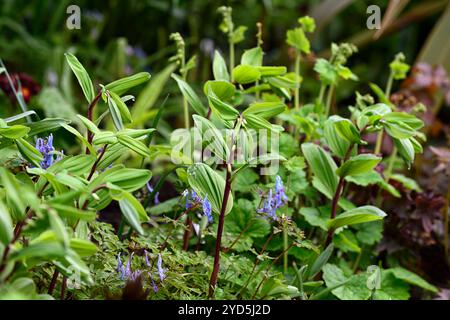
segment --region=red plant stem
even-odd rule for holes
[[[98,165],[105,153],[108,146],[108,144],[105,144],[102,150],[102,151],[99,156],[94,163],[89,174],[87,178],[87,179],[89,182],[95,172],[96,169]]]
[[[93,119],[93,111],[97,103],[101,97],[102,93],[102,91],[99,91],[98,93],[89,105],[88,107],[87,114],[87,118],[92,121]],[[89,143],[92,143],[93,138],[93,134],[92,132],[88,130],[87,139]],[[86,148],[86,154],[90,154],[90,152],[88,148]]]
[[[215,288],[217,281],[220,263],[221,240],[223,231],[225,215],[225,212],[231,190],[231,171],[228,167],[226,175],[225,186],[222,205],[219,217],[219,221],[217,233],[214,262],[213,270],[211,276],[209,286],[209,290],[208,297],[211,298],[214,294]]]
[[[345,182],[344,177],[340,177],[334,196],[332,200],[331,213],[330,219],[334,219],[336,216],[338,202],[342,192]],[[327,238],[325,243],[325,247],[326,247],[331,243],[334,233],[335,229],[331,229],[328,231]],[[343,159],[342,163],[343,163],[348,159],[353,148],[353,144],[351,144],[348,149]]]
[[[55,268],[55,270],[52,277],[51,282],[48,289],[48,294],[52,294],[56,285],[57,279],[59,275],[59,270],[58,272]]]
[[[64,276],[63,277],[61,288],[60,299],[63,300],[64,300],[65,296],[65,292],[67,284],[67,278],[68,277]]]
[[[340,177],[338,185],[335,194],[332,201],[331,214],[331,219],[334,219],[336,216],[337,207],[338,201],[342,192],[342,191],[345,181],[343,177]],[[330,229],[328,232],[327,239],[325,245],[326,248],[331,242],[333,237],[334,231],[334,229]]]
[[[17,241],[22,231],[24,226],[26,225],[28,220],[32,218],[33,212],[30,207],[27,207],[26,212],[25,218],[21,221],[17,223],[14,229],[13,233],[13,237],[9,244],[6,247],[3,252],[3,254],[0,263],[0,274],[4,269],[6,264],[6,260],[12,245],[13,244]],[[49,184],[48,180],[39,191],[37,195],[39,197],[41,197],[46,188]]]

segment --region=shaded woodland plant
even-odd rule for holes
[[[186,61],[186,42],[178,32],[170,36],[177,49],[164,76],[155,82],[146,71],[94,86],[89,74],[73,53],[65,53],[66,60],[84,95],[85,113],[77,115],[76,124],[64,118],[33,119],[37,112],[28,110],[0,121],[0,148],[10,153],[13,161],[0,169],[0,297],[5,298],[209,299],[409,299],[412,287],[422,290],[424,297],[434,297],[447,282],[426,276],[392,253],[400,246],[413,249],[434,245],[441,247],[443,230],[448,230],[448,215],[443,220],[442,209],[449,199],[420,188],[416,181],[400,173],[411,169],[426,140],[423,120],[418,117],[423,108],[414,100],[410,109],[403,109],[391,93],[396,81],[405,79],[410,69],[403,54],[396,55],[387,70],[389,75],[385,88],[370,83],[374,95],[354,93],[354,105],[348,106],[346,114],[339,115],[334,97],[344,82],[359,80],[348,64],[358,50],[350,43],[331,44],[330,58],[317,58],[313,67],[315,77],[302,76],[304,57],[312,52],[308,36],[316,29],[312,17],[300,17],[298,26],[286,33],[286,43],[296,51],[293,66],[264,66],[263,25],[258,23],[255,46],[246,50],[237,59],[236,46],[245,39],[247,27],[234,25],[231,7],[220,7],[217,13],[223,18],[219,27],[228,40],[228,57],[215,50],[211,67],[214,78],[203,83],[200,90],[189,81],[188,72],[196,63],[195,56]],[[130,94],[150,80],[144,95],[147,100],[170,76],[180,91],[179,113],[183,114],[184,126],[168,134],[160,124],[165,108],[165,100],[152,115],[140,113],[140,100]],[[316,83],[319,89],[312,101],[305,101],[301,88],[309,81]],[[77,138],[77,147],[64,150],[59,137],[64,132]],[[101,217],[108,212],[120,221],[115,228]],[[165,197],[164,188],[175,189],[175,196]],[[392,143],[389,151],[382,148],[385,138]],[[441,163],[446,153],[434,151]],[[14,89],[16,99],[27,106]],[[158,179],[151,181],[152,173],[157,171]],[[373,143],[366,137],[375,136]]]

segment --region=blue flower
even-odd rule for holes
[[[149,183],[151,182],[147,182],[146,186],[148,191],[150,194],[153,193],[154,190],[151,184]],[[154,196],[154,203],[155,205],[160,203],[159,196],[159,192],[155,192],[157,193]]]
[[[124,280],[125,276],[125,268],[122,262],[120,256],[121,256],[121,252],[120,254],[119,252],[117,260],[118,265],[116,269],[116,271],[120,273],[120,276],[121,280]]]
[[[185,206],[186,210],[191,208],[196,205],[202,203],[202,199],[198,196],[194,190],[188,191],[190,190],[185,190],[183,193],[183,194],[186,198],[186,204]]]
[[[155,283],[153,279],[153,277],[152,277],[150,272],[148,272],[149,278],[150,278],[154,293],[157,293],[158,292],[158,288]]]
[[[269,189],[268,197],[264,200],[262,208],[257,209],[257,212],[265,214],[268,217],[277,222],[278,218],[276,215],[276,210],[281,207],[287,204],[288,198],[285,192],[284,186],[280,176],[277,175],[275,183],[275,192],[271,189]]]
[[[165,272],[163,268],[162,267],[162,257],[160,253],[159,252],[158,257],[157,266],[158,272],[160,279],[161,283],[165,278]]]
[[[284,188],[283,183],[280,176],[278,175],[276,176],[275,191],[275,201],[276,207],[280,207],[288,203],[288,198],[285,193],[285,189]]]
[[[46,169],[50,167],[53,163],[58,161],[62,159],[63,152],[57,156],[55,161],[54,154],[55,150],[53,144],[53,136],[51,133],[46,139],[40,138],[39,137],[36,141],[36,149],[43,155],[43,159],[40,164],[43,169]]]
[[[206,194],[203,200],[203,214],[208,217],[208,222],[211,223],[213,222],[213,218],[211,212],[211,205],[207,198],[207,194]]]

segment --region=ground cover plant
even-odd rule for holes
[[[283,30],[284,45],[292,57],[291,65],[266,64],[264,23],[257,23],[254,35],[234,18],[232,7],[221,6],[215,11],[220,23],[217,27],[225,46],[211,51],[210,78],[203,82],[189,81],[201,61],[178,31],[168,37],[175,50],[160,73],[136,69],[130,74],[112,71],[110,77],[97,78],[75,49],[55,53],[61,58],[61,91],[51,86],[42,89],[27,76],[11,72],[7,62],[0,60],[0,86],[5,97],[0,126],[0,299],[221,299],[366,300],[447,299],[450,276],[448,254],[449,160],[448,133],[444,119],[434,128],[445,105],[450,103],[450,82],[443,67],[425,64],[409,65],[407,56],[398,51],[383,68],[386,82],[367,83],[365,93],[350,89],[349,83],[361,82],[361,77],[348,62],[359,55],[358,47],[349,42],[329,43],[329,55],[315,56],[309,39],[317,32],[315,19],[307,15],[298,17],[291,29]],[[427,142],[446,132],[444,143],[427,146]],[[50,104],[55,109],[49,114],[33,107],[35,101],[39,106]],[[68,99],[79,107],[66,109]],[[120,64],[119,54],[112,65]],[[239,49],[245,42],[253,45]],[[336,98],[345,95],[344,103]],[[163,91],[170,85],[175,90]],[[175,112],[168,111],[175,103]]]

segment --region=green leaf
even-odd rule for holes
[[[247,28],[246,26],[238,26],[235,30],[234,28],[232,35],[231,33],[230,41],[235,44],[240,42],[244,40],[245,39],[244,35]]]
[[[133,151],[144,157],[150,157],[151,155],[149,148],[143,143],[142,142],[124,134],[118,134],[117,136],[118,142]]]
[[[350,175],[345,177],[345,180],[360,186],[366,186],[379,183],[381,181],[383,181],[383,179],[379,173],[373,170],[361,174],[355,175]]]
[[[304,32],[302,28],[294,28],[296,29],[288,30],[286,36],[286,40],[287,44],[288,44],[296,49],[305,53],[308,54],[310,53],[310,45],[309,41],[306,37]]]
[[[414,136],[415,132],[411,127],[404,123],[390,120],[386,120],[383,122],[386,132],[392,137],[398,139],[406,139]]]
[[[221,55],[216,49],[214,53],[213,66],[213,71],[214,79],[217,80],[230,81],[230,77],[227,68],[225,61]]]
[[[333,242],[338,249],[344,252],[355,252],[359,253],[361,252],[361,248],[358,244],[356,237],[352,231],[348,230],[344,230],[336,234],[335,234],[333,238]]]
[[[287,71],[287,68],[283,66],[279,67],[280,66],[261,66],[256,68],[260,73],[261,77],[275,77],[284,75]]]
[[[28,134],[28,136],[33,136],[39,134],[43,132],[50,132],[60,128],[64,124],[69,124],[70,122],[71,121],[65,119],[59,118],[47,118],[42,120],[31,123],[28,123],[27,126],[31,129]]]
[[[123,118],[124,123],[131,123],[132,121],[132,117],[130,112],[127,106],[123,100],[115,93],[112,91],[108,92],[115,103],[120,113],[122,120]]]
[[[115,101],[112,97],[111,93],[107,93],[107,102],[109,109],[114,125],[117,130],[122,130],[124,127],[120,110]]]
[[[197,163],[192,165],[188,169],[188,180],[189,184],[202,199],[207,195],[214,213],[219,214],[222,206],[225,184],[225,180],[222,176],[207,165],[203,163]],[[225,214],[229,213],[233,207],[233,197],[231,193],[230,194],[226,205]]]
[[[268,119],[273,117],[279,114],[284,112],[287,109],[285,104],[281,102],[257,102],[250,104],[250,105],[243,113],[244,117],[248,114],[253,114],[263,118]]]
[[[410,139],[397,139],[393,139],[395,145],[397,148],[400,155],[404,160],[407,164],[409,166],[414,160],[415,156],[415,152],[414,147]]]
[[[118,140],[116,134],[110,131],[103,131],[96,133],[93,139],[92,143],[95,145],[103,145],[107,144],[111,145],[116,143]]]
[[[148,72],[142,72],[126,77],[115,81],[110,83],[105,86],[105,89],[111,91],[119,96],[120,96],[130,89],[143,83],[149,80],[151,76]]]
[[[262,117],[248,112],[244,118],[245,120],[245,125],[250,128],[257,129],[266,129],[270,131],[279,132],[285,131],[284,130],[283,126],[275,125],[271,124],[271,123]]]
[[[217,98],[223,101],[226,101],[232,98],[235,94],[236,89],[234,85],[227,81],[220,81],[218,80],[212,81],[211,80],[206,82],[203,88],[204,94],[209,97],[211,91]]]
[[[74,135],[80,140],[84,143],[84,144],[90,151],[90,153],[95,155],[96,153],[96,152],[92,146],[83,135],[82,135],[74,128],[67,124],[62,124],[61,126],[68,131]]]
[[[71,206],[51,201],[50,200],[49,204],[52,208],[58,212],[58,215],[67,218],[75,220],[91,221],[95,220],[96,216],[96,212],[95,211],[83,210],[78,209]]]
[[[261,74],[256,67],[251,66],[247,65],[239,65],[232,70],[233,78],[237,83],[243,84],[247,84],[255,82],[261,78]]]
[[[172,77],[177,83],[181,92],[191,106],[195,111],[197,113],[200,115],[205,116],[206,114],[206,109],[198,96],[195,92],[182,78],[175,74],[172,74]]]
[[[430,291],[434,293],[438,293],[438,289],[418,275],[406,269],[400,267],[396,267],[396,268],[389,269],[396,278],[404,281],[410,284],[424,289]]]
[[[383,270],[382,275],[381,288],[375,291],[373,295],[373,300],[406,300],[410,297],[409,290],[409,285],[402,280],[398,279],[394,276],[390,270]]]
[[[328,225],[328,229],[336,229],[344,226],[351,225],[383,219],[386,215],[386,213],[380,209],[373,206],[362,206],[357,208],[349,210],[339,215],[335,218],[329,220]]]
[[[361,139],[359,130],[356,127],[349,119],[343,118],[339,116],[334,115],[329,118],[329,120],[333,123],[336,128],[336,130],[341,137],[352,143],[361,143]]]
[[[3,202],[4,201],[0,201],[0,243],[1,243],[5,246],[9,244],[9,243],[13,237],[13,229],[12,220],[9,212],[8,209]]]
[[[259,47],[255,47],[244,52],[241,58],[241,65],[248,65],[257,67],[262,65],[263,57],[263,52],[261,48]]]
[[[356,237],[361,243],[369,245],[373,245],[377,243],[382,239],[383,233],[383,221],[371,221],[373,222],[364,223],[352,226],[357,230]]]
[[[118,200],[121,211],[129,224],[134,229],[141,235],[145,234],[141,225],[141,220],[148,220],[147,214],[146,214],[145,210],[137,199],[133,197],[130,193],[123,193],[122,197]]]
[[[88,103],[90,103],[94,100],[95,96],[94,86],[93,85],[89,75],[83,66],[79,61],[73,54],[69,53],[65,53],[66,59],[70,67],[74,73],[80,85]]]
[[[320,228],[326,231],[327,229],[327,222],[329,218],[330,214],[330,213],[325,210],[320,210],[316,208],[308,207],[303,207],[300,209],[300,213],[311,226],[321,227]]]
[[[366,300],[370,297],[371,293],[366,285],[367,275],[363,274],[360,274],[349,277],[346,276],[342,270],[337,266],[333,264],[326,264],[323,268],[323,278],[328,288],[334,288],[331,292],[337,297],[342,300]]]
[[[334,249],[333,243],[330,243],[325,249],[316,259],[308,272],[308,278],[311,279],[321,271],[323,267],[328,261],[329,260]]]
[[[352,175],[356,175],[363,174],[367,172],[372,170],[383,158],[376,156],[372,154],[360,154],[349,159],[339,168],[337,169],[336,173],[341,177]]]
[[[96,134],[100,133],[100,131],[98,128],[92,121],[85,117],[81,115],[77,114],[77,116],[89,131]]]
[[[48,212],[49,219],[50,225],[56,236],[56,239],[59,241],[66,247],[69,245],[69,236],[65,228],[65,226],[61,219],[55,211],[50,209]]]
[[[320,185],[323,187],[323,190],[318,190],[327,195],[335,194],[334,193],[336,190],[338,182],[338,177],[336,174],[337,167],[335,163],[329,154],[319,146],[311,143],[303,143],[301,148],[304,155],[312,171]]]
[[[210,103],[211,108],[219,117],[225,121],[235,121],[239,115],[239,111],[229,104],[222,101],[219,98],[215,97],[213,93],[207,97]]]
[[[91,242],[87,240],[75,238],[71,238],[73,239],[70,239],[70,248],[74,251],[81,257],[87,257],[92,255],[96,253],[98,249],[96,245]]]
[[[383,118],[385,121],[393,123],[401,123],[405,124],[414,130],[418,130],[422,128],[424,126],[424,122],[420,119],[413,115],[403,112],[391,112],[384,115]]]
[[[45,261],[47,261],[64,257],[66,251],[61,243],[54,241],[42,241],[38,242],[30,243],[30,245],[22,248],[17,251],[13,252],[9,257],[10,261],[22,260],[26,260],[32,258],[39,258]]]
[[[64,170],[71,174],[79,176],[90,171],[92,166],[96,159],[95,155],[86,155],[68,156],[57,162],[46,170],[51,173],[56,173]]]
[[[92,189],[102,184],[110,183],[119,187],[124,190],[129,192],[133,192],[141,188],[148,182],[152,175],[151,170],[129,168],[125,168],[118,165],[114,167],[99,174],[96,178],[92,180],[89,186]]]
[[[14,125],[12,126],[0,128],[0,136],[2,136],[11,139],[17,139],[25,136],[30,130],[31,129],[27,127],[22,125]]]
[[[314,69],[319,75],[321,82],[326,85],[330,85],[336,83],[338,79],[338,74],[334,66],[328,61],[322,58],[320,58],[316,60],[316,65],[315,63]]]
[[[42,154],[23,138],[19,138],[15,140],[15,143],[19,151],[23,157],[34,165],[34,166],[39,167],[40,163],[43,159],[43,158]]]
[[[324,136],[327,142],[327,144],[330,148],[332,152],[340,158],[344,158],[350,146],[350,142],[346,139],[343,139],[339,133],[338,134],[337,128],[334,121],[330,118],[325,121],[324,126]]]
[[[422,190],[418,184],[415,180],[407,177],[401,174],[391,174],[390,179],[400,182],[404,187],[410,190],[413,190],[418,192],[422,192]]]
[[[213,153],[222,160],[226,162],[229,160],[230,151],[221,132],[212,124],[212,122],[207,119],[197,115],[193,115],[195,125],[200,131],[203,137],[203,142],[208,143],[208,146]]]
[[[304,16],[300,18],[299,17],[298,21],[301,25],[304,31],[306,32],[313,33],[316,27],[315,20],[312,18],[308,16]]]

